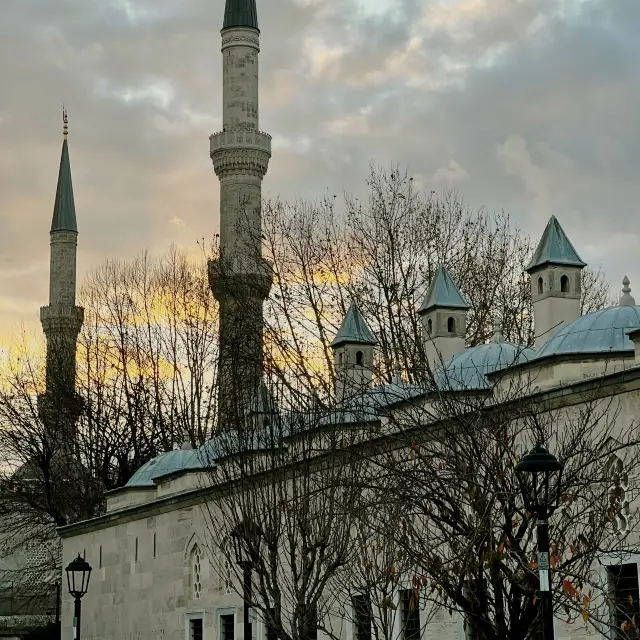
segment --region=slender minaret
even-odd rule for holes
[[[40,317],[47,343],[46,362],[46,392],[37,398],[42,421],[52,428],[56,428],[67,437],[75,424],[79,408],[79,402],[75,392],[76,358],[77,337],[83,322],[83,308],[76,306],[76,274],[77,226],[68,147],[68,120],[66,110],[63,110],[63,130],[64,134],[52,223],[50,233],[50,270],[49,305],[41,308]]]
[[[262,224],[261,215],[261,185],[271,154],[271,137],[259,130],[258,81],[259,33],[255,0],[226,0],[222,37],[223,73],[223,131],[210,136],[210,156],[220,183],[220,235],[219,258],[209,263],[209,280],[211,289],[220,306],[220,362],[218,380],[220,427],[230,426],[245,414],[254,394],[259,391],[263,368],[262,334],[263,320],[263,302],[268,296],[272,281],[272,269],[261,253]]]

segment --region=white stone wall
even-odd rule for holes
[[[128,522],[68,539],[64,541],[64,562],[67,563],[80,552],[94,568],[88,592],[82,602],[82,636],[84,640],[120,640],[138,638],[163,638],[167,640],[178,640],[184,638],[186,620],[190,614],[204,612],[205,639],[212,640],[215,636],[216,609],[220,607],[236,608],[241,604],[236,595],[224,593],[220,581],[211,569],[206,550],[206,528],[201,507],[189,507]],[[199,599],[194,598],[190,582],[189,561],[191,548],[197,541],[205,551],[205,558],[202,564],[202,593]],[[72,602],[65,592],[63,603],[63,637],[70,637],[72,622]],[[240,610],[237,617],[239,623],[242,619]],[[136,539],[139,554],[136,561]]]

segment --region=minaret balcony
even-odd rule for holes
[[[40,318],[45,334],[49,331],[69,331],[77,334],[80,330],[84,319],[84,310],[82,307],[67,305],[57,305],[53,306],[40,307]]]
[[[239,130],[221,131],[210,136],[210,156],[213,162],[215,171],[218,176],[227,173],[256,173],[262,176],[266,173],[271,153],[271,136],[264,132],[253,130]]]

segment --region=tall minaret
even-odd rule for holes
[[[211,289],[220,306],[220,363],[218,384],[220,427],[229,426],[243,414],[259,388],[263,369],[262,333],[263,319],[263,302],[268,296],[272,281],[272,267],[261,256],[262,221],[261,216],[261,185],[271,154],[271,137],[259,130],[258,83],[259,33],[255,0],[226,0],[222,37],[223,73],[223,131],[210,136],[210,156],[220,183],[220,234],[219,259],[209,262],[209,280]]]
[[[79,404],[75,393],[76,353],[77,338],[83,321],[83,308],[76,306],[76,274],[77,226],[68,147],[68,120],[66,109],[63,113],[63,130],[64,134],[52,223],[50,233],[50,272],[49,305],[41,308],[40,317],[47,343],[46,364],[46,392],[38,398],[41,417],[52,428],[56,427],[62,430],[76,421]],[[61,422],[61,412],[65,412],[65,419]]]

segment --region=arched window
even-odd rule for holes
[[[433,334],[432,333],[433,328],[433,324],[432,319],[428,319],[427,328],[429,335]]]
[[[615,530],[621,534],[627,531],[630,512],[630,508],[628,491],[629,487],[629,481],[628,474],[624,468],[623,462],[617,455],[612,454],[607,462],[607,469],[608,475],[612,483],[609,489],[609,508],[610,512],[609,516]]]
[[[455,331],[455,320],[453,317],[449,317],[447,323],[447,329],[449,333],[454,333]]]
[[[538,294],[542,294],[543,292],[543,281],[542,277],[539,277],[538,280]]]
[[[569,291],[569,279],[567,275],[563,275],[560,282],[561,286],[561,292],[565,292],[565,293]]]
[[[190,570],[191,574],[191,582],[192,596],[195,600],[201,598],[202,588],[202,563],[203,559],[201,551],[197,543],[193,548],[191,554]]]
[[[364,365],[363,364],[363,352],[361,351],[357,351],[356,354],[356,364],[360,366]]]

